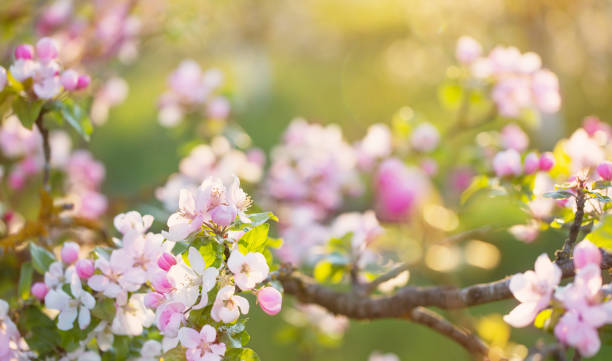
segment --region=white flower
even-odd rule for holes
[[[206,267],[203,257],[194,247],[189,247],[188,256],[190,267],[185,264],[181,257],[179,257],[179,263],[171,268],[168,272],[168,279],[174,284],[175,290],[171,295],[171,299],[182,303],[187,307],[193,306],[193,309],[199,309],[205,306],[208,302],[208,297],[207,293],[215,286],[219,271],[213,267]],[[197,305],[195,305],[199,295],[201,294],[201,298]],[[199,286],[202,286],[202,291],[199,290]]]
[[[135,361],[159,361],[161,357],[162,353],[162,346],[158,341],[154,340],[149,340],[143,343],[140,354],[140,356],[132,360]]]
[[[98,258],[95,263],[96,267],[102,271],[102,274],[97,274],[91,277],[88,281],[88,285],[96,291],[103,292],[105,296],[112,298],[117,298],[118,304],[124,304],[127,300],[127,291],[137,291],[145,280],[145,273],[139,268],[134,268],[134,260],[128,251],[122,249],[118,249],[113,251],[110,258],[110,262],[103,258]]]
[[[245,298],[234,294],[236,287],[227,285],[219,290],[211,311],[211,316],[216,322],[222,321],[225,323],[230,323],[235,321],[239,318],[240,314],[247,314],[249,311],[249,303]]]
[[[130,298],[128,303],[117,308],[117,311],[111,327],[112,333],[119,335],[138,336],[142,334],[144,327],[148,327],[152,325],[155,319],[155,315],[153,311],[147,308],[144,304],[144,294],[133,294]]]
[[[269,267],[263,254],[250,252],[244,255],[236,248],[231,254],[227,262],[229,269],[233,272],[236,285],[242,290],[249,290],[255,287],[258,283],[263,281],[268,275],[269,271]]]
[[[116,229],[124,235],[130,232],[134,231],[138,233],[143,234],[149,229],[152,224],[154,220],[153,216],[149,215],[142,216],[139,212],[135,211],[132,211],[120,214],[115,217],[113,222]]]
[[[52,263],[49,267],[46,273],[45,271],[44,277],[45,283],[49,289],[52,289],[60,286],[68,281],[69,279],[68,277],[70,272],[69,269],[63,270],[63,265],[60,261]]]
[[[112,346],[114,340],[114,336],[110,327],[107,321],[101,321],[94,329],[92,332],[92,338],[96,337],[96,342],[98,347],[101,351],[105,351],[109,350]]]
[[[58,318],[58,328],[61,330],[69,330],[73,328],[74,321],[78,318],[78,322],[80,329],[85,329],[89,324],[91,319],[90,310],[94,308],[96,302],[92,295],[82,289],[81,282],[75,272],[71,271],[69,276],[70,282],[70,289],[74,298],[71,298],[67,293],[60,289],[51,289],[45,297],[45,306],[51,309],[55,309],[60,311]]]

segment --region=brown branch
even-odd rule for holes
[[[41,134],[43,143],[44,166],[43,167],[43,187],[48,193],[50,190],[50,186],[49,182],[50,176],[50,169],[51,151],[49,139],[49,132],[47,128],[43,125],[44,110],[39,113],[35,123]]]
[[[553,358],[560,361],[567,361],[565,353],[565,348],[560,344],[546,345],[548,346],[540,345],[532,349],[524,361],[541,361],[545,360],[549,357]]]
[[[463,347],[469,352],[477,356],[486,356],[488,353],[488,346],[475,334],[467,330],[458,327],[449,322],[433,311],[421,307],[417,307],[412,310],[407,318],[416,323],[424,325],[456,342]]]
[[[399,289],[394,295],[375,297],[376,296],[365,297],[354,292],[342,292],[316,283],[311,279],[290,270],[279,272],[277,278],[281,283],[286,293],[294,296],[303,303],[315,303],[334,313],[357,319],[400,318],[409,313],[416,307],[436,307],[444,309],[456,309],[488,303],[511,298],[512,294],[509,289],[509,277],[494,282],[474,285],[463,288],[459,288],[451,286],[427,287],[417,287],[409,286]],[[564,278],[574,276],[574,266],[571,259],[556,261],[557,266],[561,269]],[[612,255],[603,251],[602,269],[612,268]]]

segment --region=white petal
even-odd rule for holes
[[[208,267],[210,268],[205,269],[202,275],[202,285],[203,291],[209,292],[216,284],[219,273],[218,269],[213,267]]]
[[[45,306],[50,309],[61,310],[67,307],[68,302],[70,298],[64,291],[60,290],[55,290],[51,289],[45,297]]]
[[[105,291],[105,289],[109,287],[109,282],[108,278],[102,275],[93,275],[93,276],[89,278],[88,283],[89,287],[96,291],[101,292]]]
[[[237,274],[241,272],[242,271],[242,267],[245,262],[245,256],[237,249],[235,249],[230,255],[230,256],[227,261],[228,267],[232,272],[232,273]]]
[[[86,328],[89,324],[91,320],[90,312],[88,308],[81,306],[79,311],[78,320],[79,326],[82,330]]]
[[[178,337],[182,345],[187,348],[195,348],[200,344],[201,340],[200,334],[196,330],[186,327],[182,327],[178,333]]]
[[[203,257],[198,250],[197,251],[194,247],[190,247],[189,250],[188,257],[190,265],[193,270],[199,274],[203,274],[203,272],[205,268],[205,263]]]
[[[60,313],[58,317],[58,328],[61,330],[69,330],[73,328],[73,324],[75,320],[77,317],[78,311],[76,307],[67,307],[61,312]]]
[[[234,296],[233,299],[239,307],[242,314],[247,314],[249,311],[249,304],[247,299],[241,296]]]

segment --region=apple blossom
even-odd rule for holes
[[[540,159],[536,153],[532,152],[529,152],[531,153],[527,154],[524,160],[524,170],[525,174],[531,174],[536,172],[539,168],[539,163]]]
[[[135,358],[134,361],[159,361],[162,355],[162,346],[158,341],[154,340],[147,340],[142,346],[140,353],[140,357]]]
[[[233,272],[236,285],[243,291],[252,289],[259,283],[263,281],[268,275],[269,271],[269,267],[263,254],[250,252],[245,255],[241,253],[238,249],[234,249],[227,261],[228,268]]]
[[[80,329],[85,329],[89,324],[91,319],[90,310],[94,308],[96,302],[93,296],[82,289],[81,283],[76,273],[71,272],[69,280],[70,282],[70,290],[74,298],[72,298],[61,289],[51,289],[45,297],[45,307],[60,311],[58,318],[58,328],[61,330],[69,330],[73,328],[74,321],[78,318],[78,324]]]
[[[160,271],[153,274],[151,278],[151,283],[154,290],[159,293],[165,294],[170,292],[174,289],[173,285],[168,278],[165,272]]]
[[[130,211],[128,212],[119,214],[114,218],[113,223],[115,228],[124,235],[128,233],[133,231],[138,233],[143,234],[149,229],[152,224],[154,220],[153,216],[149,215],[142,215],[136,211]]]
[[[165,271],[169,271],[172,267],[173,266],[177,264],[176,258],[171,254],[167,252],[163,252],[159,257],[157,261],[158,266]]]
[[[165,301],[165,297],[161,294],[156,292],[149,292],[145,295],[144,299],[144,303],[146,307],[153,309],[155,309],[161,305]]]
[[[180,257],[178,264],[170,269],[167,274],[168,278],[175,288],[171,295],[172,299],[180,302],[187,307],[193,307],[193,309],[199,309],[205,306],[208,302],[208,292],[214,288],[219,274],[219,269],[212,267],[206,267],[202,255],[194,247],[190,247],[188,253],[189,267]],[[196,304],[199,296],[201,300]]]
[[[49,289],[45,283],[41,282],[37,282],[32,285],[31,290],[32,295],[36,298],[40,300],[44,300],[45,297],[49,290]]]
[[[592,243],[586,239],[577,244],[574,249],[573,254],[573,260],[574,264],[577,269],[581,269],[590,264],[595,264],[598,268],[600,265],[602,260],[602,256],[599,248]]]
[[[32,45],[28,44],[21,44],[16,47],[14,53],[15,59],[31,60],[34,56],[34,48]]]
[[[411,136],[411,141],[412,147],[416,150],[420,152],[430,152],[436,148],[439,142],[440,138],[439,132],[432,124],[428,123],[422,123],[415,128]]]
[[[551,152],[546,152],[541,155],[541,156],[539,160],[539,169],[546,172],[551,170],[554,166],[555,163],[554,156]]]
[[[179,338],[182,345],[187,348],[186,355],[186,359],[189,361],[221,361],[224,355],[225,355],[226,347],[224,343],[216,341],[217,337],[217,333],[215,328],[209,325],[204,325],[199,332],[191,328],[185,327],[179,331]]]
[[[459,61],[464,64],[470,64],[480,57],[482,52],[482,48],[480,44],[476,40],[471,37],[467,36],[462,36],[457,40],[456,52],[456,56]]]
[[[282,294],[277,290],[273,287],[268,286],[261,289],[257,291],[257,299],[258,303],[263,311],[267,314],[272,316],[277,314],[281,311],[282,303]]]
[[[58,57],[59,54],[57,46],[54,40],[50,38],[46,37],[39,40],[36,45],[36,54],[39,59],[46,62],[50,61]]]
[[[521,175],[522,171],[522,167],[521,163],[520,154],[516,150],[512,149],[508,149],[508,150],[497,153],[493,160],[493,167],[495,172],[498,177],[506,177],[517,176]]]
[[[44,276],[44,282],[50,290],[59,287],[64,283],[69,280],[70,273],[70,269],[64,270],[61,262],[53,262],[45,273]]]
[[[215,321],[220,322],[229,323],[233,322],[239,318],[240,314],[247,314],[249,310],[249,303],[245,298],[234,294],[235,290],[234,286],[229,285],[221,288],[217,294],[216,298],[211,311],[211,316]]]
[[[92,260],[88,259],[80,259],[76,262],[75,267],[76,271],[78,275],[81,279],[88,279],[94,274],[95,270],[94,262]]]
[[[118,305],[115,316],[111,325],[111,329],[114,334],[121,335],[138,336],[142,334],[144,328],[146,328],[152,325],[155,319],[155,314],[145,306],[145,295],[140,293],[131,295],[128,302],[124,305]]]
[[[73,242],[65,242],[63,245],[61,252],[61,256],[62,260],[65,264],[72,264],[78,260],[80,247],[77,243]]]
[[[526,150],[529,143],[529,139],[527,135],[518,125],[514,124],[509,124],[502,129],[500,136],[500,141],[502,146],[506,149],[513,149],[518,152],[522,152]]]
[[[127,291],[137,291],[145,280],[145,273],[140,269],[134,267],[134,262],[132,257],[125,249],[116,249],[111,254],[110,261],[103,258],[98,258],[95,263],[96,268],[100,270],[103,274],[96,274],[89,278],[88,283],[89,287],[96,291],[101,292],[107,297],[116,298],[119,304],[124,304],[127,300]]]
[[[80,74],[77,81],[76,90],[83,90],[87,88],[90,84],[91,83],[91,79],[89,75],[85,74]]]
[[[596,170],[597,170],[598,175],[604,180],[608,181],[612,180],[612,162],[607,161],[598,165]]]
[[[79,75],[76,71],[72,69],[68,69],[63,72],[60,78],[62,85],[66,90],[71,91],[76,90],[77,88],[78,83]]]
[[[528,271],[524,273],[515,275],[511,278],[509,288],[515,298],[522,303],[512,310],[509,314],[504,316],[504,320],[514,327],[524,327],[530,324],[534,319],[538,312],[545,308],[549,305],[554,287],[559,284],[561,277],[561,270],[553,263],[550,260],[546,254],[541,254],[535,262],[535,271]]]

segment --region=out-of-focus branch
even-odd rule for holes
[[[43,169],[43,187],[48,193],[50,190],[50,186],[49,182],[50,176],[50,169],[51,151],[49,139],[49,132],[47,128],[43,125],[44,110],[39,113],[35,123],[40,132],[42,137],[43,147],[44,162]]]
[[[422,307],[417,307],[410,312],[407,318],[416,323],[426,326],[456,342],[463,347],[469,352],[477,356],[486,356],[488,353],[488,347],[478,336],[471,332],[456,326],[451,323],[438,314],[432,311]]]
[[[579,178],[577,181],[578,182],[576,198],[576,211],[574,220],[570,227],[568,238],[565,241],[561,250],[556,252],[555,256],[559,259],[566,259],[570,257],[571,252],[580,232],[584,215],[585,200],[586,200],[585,194],[583,190],[585,185],[585,181]]]

